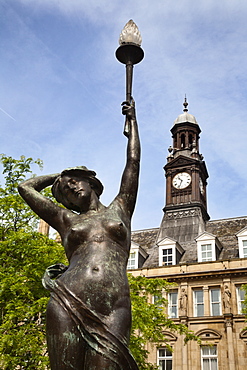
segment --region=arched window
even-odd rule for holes
[[[185,148],[185,134],[182,134],[181,137],[181,148]]]
[[[189,144],[192,145],[193,141],[193,135],[191,134],[189,134]]]

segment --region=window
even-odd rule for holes
[[[136,269],[141,268],[147,257],[147,253],[137,244],[133,242],[131,242],[131,246],[127,267],[128,270],[132,269]]]
[[[213,261],[217,260],[219,257],[220,251],[222,250],[222,246],[216,236],[210,233],[206,232],[205,232],[196,238],[197,246],[198,258],[198,262],[202,262]]]
[[[177,318],[178,316],[178,293],[176,292],[170,292],[168,295],[168,317],[171,318]]]
[[[246,227],[241,230],[235,235],[238,237],[239,255],[240,258],[247,258],[247,227]]]
[[[172,370],[172,353],[169,349],[165,348],[160,348],[162,349],[158,349],[158,360],[157,365],[158,363],[159,370]]]
[[[202,370],[217,370],[218,368],[217,351],[217,347],[215,346],[202,346],[201,349],[201,356]]]
[[[136,252],[131,252],[129,255],[129,257],[127,265],[127,269],[135,269],[136,263]]]
[[[155,306],[159,308],[159,310],[162,310],[163,306],[163,304],[162,299],[163,299],[162,295],[154,295],[153,298],[153,304],[157,305]]]
[[[172,248],[166,248],[168,249],[163,249],[162,252],[162,265],[172,265],[173,263],[173,252]]]
[[[183,248],[174,239],[166,237],[158,243],[159,251],[159,266],[163,266],[174,265],[179,262],[179,261],[181,257],[184,252]]]
[[[237,292],[237,300],[238,310],[238,314],[242,314],[243,313],[244,303],[245,295],[245,291],[239,287],[238,287],[236,288]]]
[[[201,247],[201,262],[210,261],[212,261],[212,244],[202,244]]]
[[[210,290],[210,311],[212,316],[216,316],[221,315],[221,304],[220,289],[218,288],[213,288],[211,289]]]
[[[244,240],[242,241],[243,245],[243,257],[246,258],[247,256],[247,240]]]
[[[195,317],[204,316],[204,297],[203,290],[201,289],[199,290],[194,290],[194,315]]]

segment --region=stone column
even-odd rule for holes
[[[166,193],[166,205],[171,204],[172,202],[171,187],[172,189],[172,175],[171,171],[167,171],[166,178],[166,188],[167,186]]]
[[[210,316],[210,306],[209,291],[209,287],[207,286],[203,286],[204,298],[204,316]]]
[[[182,354],[182,366],[181,370],[188,370],[188,344],[184,345],[185,334],[181,336]],[[185,325],[187,325],[188,321],[188,317],[180,317],[180,322]]]
[[[40,219],[38,230],[38,232],[44,235],[49,236],[49,229],[50,227],[44,220]]]
[[[225,320],[225,324],[227,336],[228,357],[229,370],[236,370],[235,357],[234,352],[233,333],[233,321],[232,316],[234,316],[230,313],[225,313],[224,316]]]

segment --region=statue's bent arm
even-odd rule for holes
[[[20,194],[33,211],[41,218],[51,226],[59,232],[62,226],[64,213],[68,212],[67,210],[62,208],[46,197],[41,194],[40,195],[40,191],[49,186],[51,186],[59,175],[57,172],[57,174],[47,175],[35,177],[27,180],[18,185],[18,190]]]

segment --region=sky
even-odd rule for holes
[[[137,202],[132,224],[133,231],[160,226],[165,202],[165,180],[163,167],[166,163],[167,149],[172,143],[170,130],[176,117],[182,113],[185,93],[189,104],[189,113],[195,116],[201,129],[200,150],[204,157],[209,174],[208,185],[208,212],[212,219],[247,216],[247,40],[247,2],[243,0],[124,0],[89,0],[0,0],[0,61],[0,117],[1,139],[0,152],[18,159],[21,155],[43,160],[44,166],[42,172],[34,166],[33,171],[39,175],[59,172],[68,167],[83,165],[96,171],[105,188],[101,201],[107,206],[118,192],[121,177],[125,162],[127,140],[122,133],[125,120],[121,113],[121,104],[125,99],[125,66],[115,58],[119,35],[125,24],[132,18],[142,34],[142,45],[145,55],[143,61],[134,67],[133,94],[135,100],[142,148],[140,184]]]

